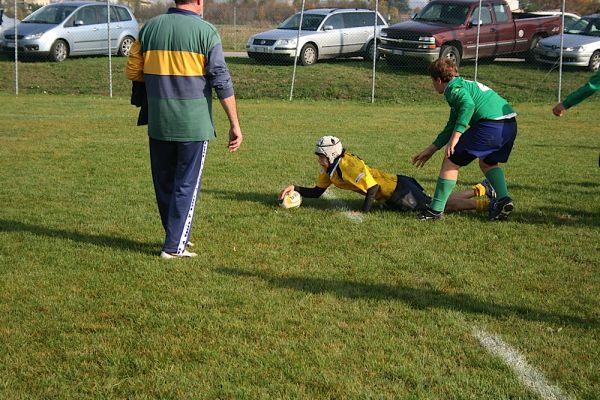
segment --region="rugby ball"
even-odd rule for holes
[[[302,201],[302,198],[300,194],[296,191],[292,191],[284,197],[281,203],[281,206],[287,209],[292,208],[296,208],[300,206]]]

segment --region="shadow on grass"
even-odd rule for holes
[[[252,202],[265,205],[266,206],[278,206],[280,202],[277,199],[278,193],[243,192],[211,189],[203,189],[202,193],[214,196],[221,199],[226,199],[230,200]],[[335,209],[336,205],[336,200],[320,197],[322,198],[303,198],[302,207],[326,210],[331,209]],[[343,201],[346,206],[350,209],[354,209],[359,210],[363,203],[363,200],[359,198],[358,200]],[[338,203],[342,200],[337,200],[337,204]]]
[[[544,311],[521,306],[501,305],[490,302],[482,301],[470,295],[461,293],[455,294],[444,293],[438,290],[381,284],[368,283],[345,280],[326,279],[298,276],[275,276],[255,271],[246,271],[236,268],[218,268],[217,272],[235,277],[256,278],[263,280],[272,286],[300,291],[312,294],[324,294],[329,293],[341,298],[358,299],[389,300],[398,300],[415,309],[424,310],[435,308],[452,310],[465,313],[485,315],[498,318],[516,317],[525,320],[537,322],[574,325],[583,328],[598,328],[600,324],[596,319],[589,319],[568,315]]]
[[[89,234],[72,231],[57,229],[15,221],[0,219],[0,232],[22,232],[44,237],[71,240],[71,241],[133,252],[151,255],[157,255],[163,243],[143,243],[120,237]]]

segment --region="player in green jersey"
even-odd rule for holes
[[[458,69],[454,62],[446,58],[440,58],[430,65],[429,70],[434,88],[439,94],[443,94],[451,109],[449,119],[446,126],[433,143],[413,157],[413,164],[420,168],[442,147],[446,145],[445,154],[433,198],[430,207],[418,215],[421,220],[432,220],[441,219],[447,202],[457,181],[460,168],[467,165],[477,158],[482,171],[496,191],[498,197],[490,203],[489,220],[505,220],[514,208],[513,202],[509,195],[503,170],[497,164],[507,162],[517,134],[516,114],[507,101],[488,87],[478,82],[466,80],[459,76]]]

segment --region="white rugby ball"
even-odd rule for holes
[[[300,194],[296,191],[292,191],[284,197],[281,203],[281,206],[287,209],[292,208],[296,208],[300,206],[302,201],[302,198]]]

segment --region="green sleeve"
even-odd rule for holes
[[[467,90],[463,88],[457,88],[449,94],[449,103],[456,114],[456,121],[454,130],[463,133],[468,126],[473,116],[475,105],[473,99]]]
[[[447,95],[447,100],[451,108],[449,120],[446,126],[433,143],[438,149],[447,144],[453,132],[456,131],[464,133],[472,118],[475,108],[475,104],[470,94],[464,88],[456,87]]]
[[[587,83],[582,86],[568,95],[563,102],[564,107],[567,109],[576,105],[590,96],[600,89],[600,70],[598,70],[590,79]]]
[[[451,108],[450,116],[448,122],[443,130],[437,137],[434,141],[433,145],[440,149],[447,144],[449,140],[452,133],[453,133],[456,122],[456,115]]]

